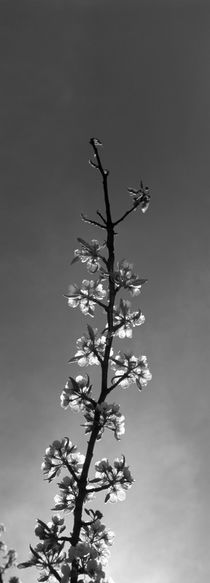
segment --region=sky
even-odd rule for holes
[[[81,369],[67,363],[75,350],[75,343],[89,323],[97,325],[98,311],[94,323],[68,307],[64,296],[70,284],[88,277],[87,271],[77,264],[71,265],[77,237],[101,239],[101,231],[80,222],[81,211],[94,219],[97,208],[103,211],[103,194],[99,175],[87,164],[90,154],[89,138],[95,136],[103,141],[102,160],[110,171],[109,188],[113,217],[118,218],[131,204],[126,187],[138,185],[141,178],[151,188],[152,202],[147,214],[133,213],[119,226],[116,241],[116,259],[126,258],[134,264],[135,272],[149,280],[133,305],[141,308],[146,318],[144,326],[135,329],[130,346],[134,353],[147,355],[154,380],[140,394],[134,384],[125,391],[118,389],[113,397],[126,417],[126,434],[118,444],[109,434],[96,446],[95,461],[105,456],[112,460],[124,453],[136,481],[124,502],[113,505],[99,501],[106,525],[117,534],[108,569],[115,583],[206,583],[210,570],[209,547],[210,518],[209,471],[210,410],[209,381],[210,299],[209,242],[209,110],[210,92],[209,69],[209,3],[199,0],[0,0],[1,83],[0,104],[1,129],[0,146],[1,163],[0,230],[1,277],[0,394],[0,521],[6,524],[8,545],[17,549],[19,561],[27,560],[29,543],[35,543],[34,528],[36,517],[49,521],[57,487],[44,482],[40,467],[45,449],[53,440],[68,435],[83,453],[86,444],[79,416],[60,408],[60,394],[69,375],[78,375]],[[35,583],[38,574],[33,569],[20,572],[22,583]],[[97,391],[98,374],[92,366],[90,373]]]

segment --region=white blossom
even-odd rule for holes
[[[148,367],[147,357],[145,356],[136,357],[131,353],[125,353],[119,352],[112,360],[111,366],[115,370],[115,374],[112,380],[113,384],[117,382],[121,387],[125,389],[132,383],[136,383],[139,390],[141,390],[147,386],[148,382],[152,379],[152,375]]]
[[[133,264],[128,262],[128,261],[124,259],[117,263],[117,268],[115,272],[114,270],[113,277],[117,289],[123,288],[128,290],[131,294],[133,296],[140,294],[142,285],[147,282],[147,279],[139,278],[133,271]]]
[[[60,397],[61,401],[61,405],[65,410],[69,407],[75,412],[80,412],[84,411],[85,407],[85,401],[89,395],[90,399],[91,389],[88,375],[78,375],[75,380],[70,376],[68,380],[63,391],[62,392]]]
[[[88,271],[93,273],[99,270],[102,256],[99,251],[105,247],[106,243],[100,244],[97,240],[93,239],[90,244],[79,237],[78,240],[81,244],[81,249],[76,249],[74,253],[75,257],[72,262],[72,263],[80,259],[82,263],[86,263]]]
[[[98,365],[100,364],[100,359],[103,359],[104,354],[106,345],[106,336],[104,335],[97,337],[97,329],[93,330],[89,325],[87,329],[91,330],[91,334],[85,335],[78,339],[76,344],[78,349],[75,355],[69,362],[78,362],[79,366]],[[110,357],[113,353],[113,350],[111,348]]]
[[[128,188],[129,193],[133,200],[133,205],[135,211],[139,205],[142,211],[144,214],[147,210],[149,206],[151,197],[149,193],[149,188],[143,186],[143,182],[141,180],[140,185],[141,186],[137,189],[132,188]]]
[[[142,314],[141,310],[133,312],[130,311],[131,302],[121,299],[120,304],[118,309],[114,306],[114,318],[113,323],[115,331],[115,335],[122,339],[126,337],[131,338],[132,336],[132,328],[140,325],[144,323],[145,319],[144,315]]]
[[[105,428],[112,430],[116,439],[119,440],[125,432],[125,417],[120,412],[120,406],[114,403],[109,405],[107,402],[103,402],[97,405],[96,409],[100,412],[100,416],[99,420],[100,428],[99,434],[101,438],[103,432]],[[91,423],[88,429],[91,430]]]
[[[73,308],[79,307],[84,315],[88,315],[94,317],[95,306],[97,302],[97,300],[102,301],[106,296],[106,289],[104,289],[100,278],[99,280],[93,281],[83,280],[80,288],[75,284],[71,284],[69,287],[69,294],[65,296],[68,300],[68,305]]]
[[[133,482],[134,481],[132,477],[128,466],[125,466],[125,459],[123,455],[121,459],[115,459],[113,467],[109,462],[107,458],[104,458],[98,462],[95,463],[95,468],[96,470],[95,475],[97,486],[98,487],[102,486],[102,490],[106,485],[108,492],[105,498],[105,502],[111,501],[109,502],[123,501],[126,496],[125,491],[130,488]]]
[[[71,443],[71,442],[68,438],[64,438],[60,441],[56,439],[46,450],[43,463],[42,463],[41,467],[46,478],[50,482],[54,477],[59,475],[63,467],[68,466],[78,477],[80,474],[83,466],[84,460],[84,455],[77,452],[77,447]]]

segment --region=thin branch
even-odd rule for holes
[[[95,226],[97,226],[101,228],[106,230],[106,227],[98,222],[94,220],[89,219],[82,214],[84,213],[81,213],[82,220],[87,223],[91,224]]]
[[[109,172],[108,170],[103,168],[96,144],[95,143],[95,139],[93,138],[90,139],[90,144],[92,147],[94,151],[94,154],[97,161],[97,164],[91,161],[90,162],[92,166],[99,170],[103,177],[103,178],[108,176]]]
[[[129,214],[135,210],[136,210],[136,209],[139,204],[139,203],[135,205],[130,209],[123,214],[121,218],[114,222],[113,225],[115,226],[124,220]]]
[[[97,402],[93,399],[85,394],[83,394],[82,397],[83,400],[88,402],[92,404],[94,407],[97,405]],[[79,396],[79,393],[78,394]]]
[[[93,353],[95,354],[99,361],[102,367],[104,361],[103,360],[99,354],[96,348],[95,347],[94,345],[93,348]]]
[[[76,482],[78,483],[79,481],[79,479],[75,472],[72,468],[68,461],[67,460],[63,460],[64,465],[66,466],[69,472],[73,477]]]
[[[100,217],[103,221],[105,224],[106,225],[107,225],[106,221],[102,214],[97,210],[98,217],[99,215]]]
[[[90,296],[89,295],[89,299],[97,304],[107,312],[108,308],[108,306],[93,296],[94,297]],[[83,297],[85,298],[87,297],[84,293]]]
[[[109,488],[110,488],[111,484],[109,482],[109,484],[101,486],[94,488],[91,489],[87,488],[87,493],[91,493],[100,492]]]
[[[87,298],[91,301],[92,301],[97,304],[101,307],[102,307],[106,312],[108,308],[107,305],[102,302],[93,296],[87,296],[86,293],[85,295],[81,289],[80,292],[82,296],[82,298],[87,299]],[[67,300],[68,299],[75,296],[73,296],[65,294],[63,294],[63,298],[64,296]]]
[[[125,374],[120,377],[119,377],[118,381],[117,381],[109,388],[107,388],[107,394],[109,394],[115,387],[119,385],[121,381],[129,377],[129,373],[126,372]]]

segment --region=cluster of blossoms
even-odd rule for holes
[[[55,495],[54,499],[55,503],[53,510],[59,511],[64,510],[68,512],[72,512],[75,508],[76,503],[78,496],[79,491],[78,486],[78,481],[71,476],[67,475],[62,480],[58,485],[60,489],[60,494]],[[85,503],[93,498],[93,493],[88,493],[85,498]]]
[[[65,410],[69,407],[75,412],[83,412],[86,408],[86,404],[90,403],[94,404],[95,403],[91,397],[91,392],[92,386],[90,383],[89,375],[78,375],[75,380],[70,376],[60,397],[61,401],[61,405]]]
[[[0,551],[4,553],[7,551],[7,547],[4,541],[0,540]],[[4,532],[5,534],[5,530],[6,530],[4,525],[2,524],[0,524],[0,537]]]
[[[100,412],[100,416],[97,422],[99,427],[97,438],[97,440],[101,439],[103,433],[106,428],[113,431],[116,439],[119,440],[125,432],[125,417],[120,412],[120,406],[114,403],[110,404],[103,402],[101,404],[97,404],[95,400],[90,397],[92,387],[89,382],[89,375],[82,376],[80,375],[74,379],[70,377],[67,382],[64,389],[61,394],[61,406],[66,410],[69,406],[73,411],[83,413],[86,421],[84,425],[85,429],[85,433],[90,433],[92,430],[96,411]],[[47,467],[49,462],[47,461]]]
[[[89,335],[85,335],[78,339],[76,344],[78,349],[74,357],[73,357],[68,361],[72,363],[77,362],[79,366],[98,365],[103,358],[105,350],[106,344],[106,336],[104,335],[97,337],[97,329],[93,330],[89,325],[88,328]],[[113,354],[113,350],[111,350],[111,355]]]
[[[138,278],[140,277],[133,272],[133,264],[124,259],[117,263],[117,268],[113,274],[113,279],[115,283],[117,290],[123,288],[131,293],[132,296],[136,296],[140,294],[142,285],[146,283],[148,279]]]
[[[1,555],[0,560],[0,581],[4,582],[3,581],[3,576],[5,572],[7,570],[16,566],[17,560],[17,554],[15,550],[13,549],[7,549],[7,547],[6,543],[2,540],[0,540],[0,551]],[[21,583],[20,579],[19,578],[15,576],[11,576],[9,579],[9,583]],[[4,524],[0,524],[0,537],[6,530]]]
[[[114,316],[113,322],[114,328],[114,333],[122,339],[126,337],[131,338],[133,332],[132,327],[142,325],[145,321],[145,317],[140,310],[133,312],[130,311],[131,302],[121,299],[120,301],[119,308],[114,308],[113,316]]]
[[[52,581],[56,581],[53,575],[53,570],[54,566],[61,568],[59,574],[61,583],[69,583],[71,576],[76,568],[78,575],[83,578],[78,581],[90,583],[108,583],[103,568],[109,557],[109,552],[108,547],[113,544],[114,534],[110,531],[106,530],[105,526],[101,522],[102,514],[98,511],[90,510],[85,510],[89,518],[88,522],[83,521],[79,541],[75,546],[70,546],[68,552],[64,551],[65,540],[71,540],[66,537],[62,536],[65,529],[64,523],[64,519],[57,515],[52,516],[52,520],[46,524],[42,521],[38,519],[35,529],[35,535],[41,540],[34,548],[30,547],[31,551],[31,556],[28,561],[19,565],[20,569],[35,566],[41,571],[38,581],[43,583],[48,580]]]
[[[114,432],[114,435],[117,440],[119,440],[125,432],[125,418],[120,412],[120,406],[116,404],[109,404],[105,402],[100,403],[102,404],[97,404],[95,409],[101,414],[97,420],[98,428],[97,440],[100,440],[105,429],[105,428],[109,429]],[[95,415],[95,411],[92,407],[88,404],[84,413],[86,421],[84,425],[85,429],[85,433],[91,433],[93,426]]]
[[[109,530],[108,531],[103,523],[102,525],[101,519],[103,515],[98,511],[94,511],[91,509],[86,510],[86,514],[92,519],[88,522],[84,522],[82,527],[81,534],[81,540],[87,544],[90,543],[92,547],[100,558],[102,564],[106,564],[110,554],[108,547],[112,546],[115,536],[113,532]]]
[[[77,452],[77,447],[71,443],[68,437],[64,437],[61,441],[57,440],[53,441],[52,445],[47,448],[45,454],[41,467],[46,478],[50,482],[57,476],[60,474],[62,468],[66,467],[76,480],[80,476],[82,469],[84,461],[84,455]]]
[[[111,366],[115,370],[115,374],[112,380],[112,384],[119,384],[125,390],[131,383],[135,383],[140,391],[145,387],[151,379],[152,375],[148,367],[147,357],[145,356],[137,357],[131,353],[130,354],[126,353],[119,352],[112,360]]]
[[[77,580],[81,583],[108,583],[100,561],[96,558],[97,554],[96,550],[89,544],[79,542],[75,547],[71,547],[70,549],[68,558],[64,564],[61,569],[62,574],[61,583],[69,583],[71,576],[75,568],[77,573],[77,574],[83,576]],[[75,561],[73,566],[72,561]]]
[[[141,186],[137,189],[132,188],[128,188],[128,191],[132,197],[134,210],[136,210],[139,205],[142,211],[144,214],[147,210],[149,206],[151,197],[149,193],[149,188],[143,186],[143,182],[141,180],[140,185]]]
[[[102,403],[97,405],[96,410],[100,412],[99,425],[100,423],[99,438],[100,439],[105,428],[106,428],[114,432],[114,435],[117,440],[119,440],[125,432],[125,417],[120,412],[120,406],[114,403],[109,405],[106,401]],[[91,426],[88,430],[91,431]]]
[[[52,516],[52,520],[46,524],[38,518],[37,523],[35,530],[35,534],[43,543],[43,547],[40,546],[35,548],[39,553],[42,550],[47,550],[52,547],[58,547],[58,537],[65,531],[64,519],[57,514]]]
[[[105,497],[105,502],[114,502],[121,501],[125,500],[126,496],[126,491],[131,487],[134,480],[132,477],[128,466],[125,466],[125,458],[123,455],[120,459],[115,459],[113,467],[109,462],[107,458],[103,458],[103,459],[95,463],[95,479],[90,482],[96,484],[98,491],[105,489],[109,490]]]
[[[106,289],[104,289],[100,278],[94,281],[83,280],[80,288],[75,284],[69,285],[69,294],[65,296],[68,300],[68,305],[73,308],[79,307],[84,315],[88,315],[94,318],[95,305],[105,298],[107,293]]]
[[[131,383],[135,383],[140,390],[148,385],[146,384],[151,380],[152,376],[149,370],[146,356],[136,357],[136,355],[119,352],[112,360],[112,368],[116,371],[114,376],[112,379],[112,383],[117,383],[123,388],[127,388]]]
[[[101,264],[101,260],[104,259],[100,252],[106,245],[106,243],[101,244],[96,240],[94,239],[89,243],[80,238],[77,238],[81,245],[81,249],[77,249],[73,252],[75,256],[72,262],[73,264],[80,259],[82,263],[86,263],[87,268],[89,272],[94,273],[99,270]]]
[[[18,565],[19,568],[25,568],[35,566],[41,571],[41,573],[38,579],[39,582],[45,582],[50,578],[52,581],[51,575],[53,572],[53,568],[61,566],[66,557],[66,553],[64,551],[64,541],[62,537],[60,537],[65,529],[64,523],[64,519],[57,515],[53,515],[51,521],[46,524],[42,521],[38,519],[35,529],[35,535],[41,540],[33,549],[30,545],[31,555],[28,561]]]

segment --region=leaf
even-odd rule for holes
[[[89,242],[88,244],[84,239],[83,239],[79,237],[77,239],[80,244],[81,242],[82,246],[84,246],[88,251],[90,248]]]
[[[71,262],[71,265],[75,264],[74,263],[78,262],[80,258],[78,257],[80,256],[75,256]]]
[[[139,190],[138,189],[130,188],[131,187],[127,188],[128,192],[130,192],[132,194],[138,194]]]
[[[142,285],[146,283],[147,281],[148,283],[148,279],[143,279],[139,278],[135,280],[135,284],[140,285]]]
[[[78,357],[74,356],[75,357],[70,358],[68,362],[71,363],[77,362],[78,361]]]
[[[94,331],[90,325],[87,325],[88,331],[90,338],[92,341],[93,343],[95,340],[95,336]]]
[[[31,561],[27,561],[25,562],[19,563],[17,566],[17,568],[21,569],[23,568],[27,568],[32,566]]]
[[[50,529],[47,524],[40,519],[37,519],[37,523],[42,526],[42,527],[50,532]]]
[[[107,503],[109,501],[110,497],[110,493],[108,493],[105,497],[105,498],[104,502]]]
[[[35,557],[36,559],[40,560],[40,555],[35,551],[31,545],[29,545],[29,547],[32,553]]]
[[[74,378],[70,376],[71,377],[69,377],[72,383],[73,387],[74,390],[77,391],[78,391],[78,384]]]
[[[88,311],[85,315],[87,314],[88,315],[91,317],[94,317],[95,315],[94,309],[92,309],[89,305]]]

